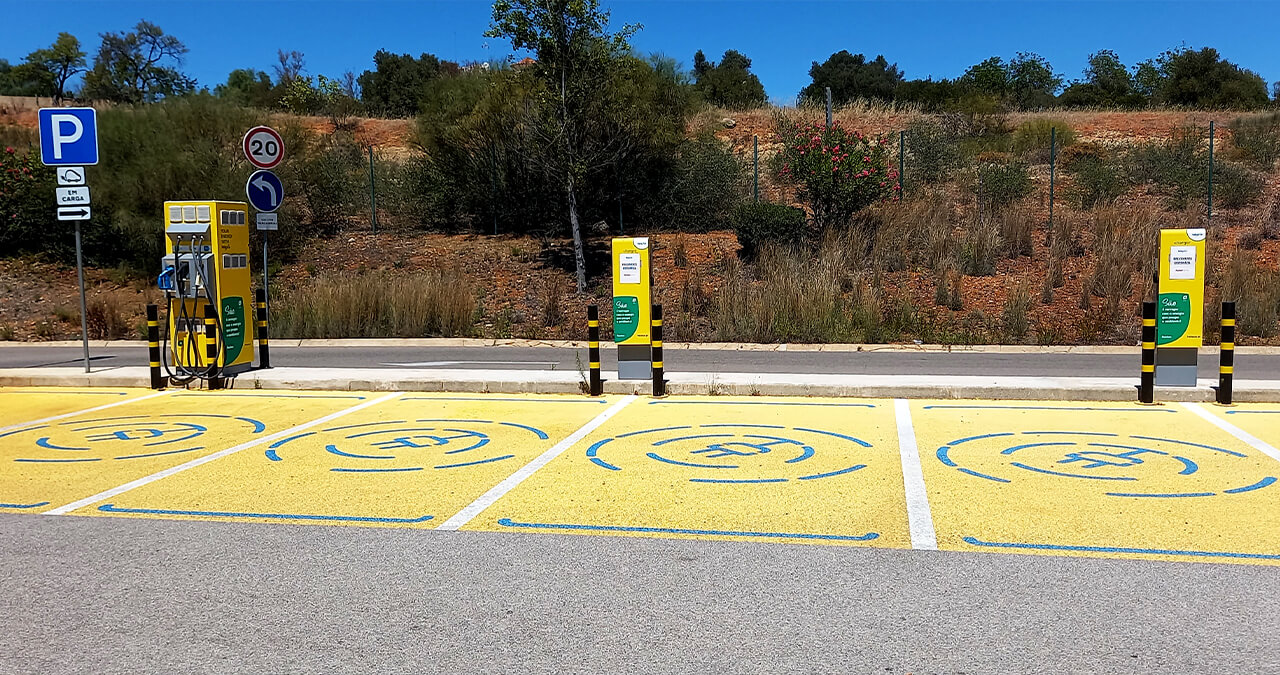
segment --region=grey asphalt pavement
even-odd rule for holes
[[[0,515],[0,673],[608,672],[1073,673],[1280,673],[1280,607],[1274,593],[1280,574],[1275,567],[700,541],[341,527]]]
[[[669,350],[664,354],[668,372],[717,372],[902,375],[980,375],[1065,377],[1076,376],[1109,377],[1139,372],[1138,355],[1063,353],[1016,354],[1000,353],[880,351],[854,352],[794,352],[726,350]],[[393,368],[525,369],[574,371],[587,363],[585,349],[521,347],[272,347],[272,365],[284,367]],[[0,368],[79,365],[80,347],[34,347],[8,346],[0,350]],[[1237,353],[1235,370],[1237,379],[1280,379],[1280,355]],[[146,366],[146,347],[111,347],[90,350],[93,367]],[[1217,357],[1201,355],[1198,376],[1208,378],[1217,377]],[[603,350],[603,369],[616,370],[616,351]]]

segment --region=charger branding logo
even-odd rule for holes
[[[1,443],[8,445],[28,444],[28,452],[12,460],[17,462],[48,464],[140,459],[191,452],[205,449],[203,437],[212,432],[242,437],[263,433],[266,424],[252,418],[213,414],[174,414],[170,415],[143,415],[82,420],[29,427],[0,434]]]
[[[413,421],[391,421],[339,426],[292,436],[270,445],[264,455],[273,462],[317,458],[334,473],[378,473],[457,469],[500,462],[514,458],[516,450],[534,440],[545,441],[550,437],[540,429],[516,423],[461,419],[425,419]]]
[[[850,474],[866,467],[873,457],[870,443],[852,436],[825,430],[756,424],[707,424],[688,426],[675,426],[631,432],[598,441],[588,448],[585,456],[596,466],[612,471],[643,470],[674,474],[694,483],[747,484],[818,480]]]
[[[222,324],[225,359],[224,363],[229,365],[235,362],[244,347],[246,337],[245,330],[245,311],[243,298],[236,296],[224,298],[222,302]]]
[[[1063,431],[1027,431],[988,434],[958,439],[938,448],[935,455],[941,463],[962,473],[999,484],[1031,480],[1068,484],[1093,490],[1112,497],[1166,498],[1171,497],[1208,497],[1246,493],[1273,485],[1278,478],[1258,471],[1246,454],[1223,448],[1173,439],[1139,435],[1123,436],[1115,433]]]

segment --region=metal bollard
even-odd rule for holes
[[[600,396],[602,392],[601,366],[599,336],[599,325],[598,308],[594,303],[587,307],[588,327],[589,365],[590,371],[589,396]]]
[[[259,360],[259,369],[271,369],[269,353],[269,333],[267,315],[266,290],[259,288],[255,293]]]
[[[652,308],[651,321],[651,359],[653,383],[652,392],[653,397],[661,397],[666,395],[666,389],[664,377],[664,370],[662,336],[662,304],[654,304]]]
[[[1149,404],[1154,402],[1155,359],[1156,353],[1156,306],[1154,302],[1144,302],[1142,309],[1142,354],[1141,377],[1138,395],[1139,402]]]
[[[151,388],[158,390],[167,387],[167,379],[162,372],[159,330],[158,307],[154,304],[147,304],[146,309],[148,350],[149,350],[150,384]]]
[[[1220,368],[1219,383],[1216,394],[1217,403],[1229,406],[1232,402],[1232,389],[1236,324],[1236,303],[1232,301],[1222,302],[1222,311],[1220,341]]]
[[[218,341],[218,332],[216,323],[217,307],[210,303],[205,305],[204,327],[206,342],[206,360],[208,367],[207,374],[208,388],[212,390],[222,388],[222,380],[218,375],[218,363],[220,351]]]

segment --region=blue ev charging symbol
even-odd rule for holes
[[[212,431],[250,435],[262,433],[266,425],[252,418],[213,414],[170,414],[114,417],[39,425],[0,433],[0,443],[10,446],[30,443],[29,448],[14,462],[45,464],[93,462],[108,460],[129,460],[179,454],[205,449],[202,438]]]
[[[514,458],[513,449],[532,440],[548,440],[548,435],[539,429],[518,423],[462,419],[423,419],[390,421],[338,426],[295,435],[272,444],[264,454],[269,461],[280,462],[322,448],[329,463],[329,471],[343,473],[380,473],[454,469],[500,462]]]
[[[1139,435],[1125,436],[1105,432],[1026,431],[986,434],[958,439],[938,448],[935,456],[943,464],[965,474],[997,483],[1007,483],[1039,476],[1067,479],[1098,487],[1108,497],[1203,497],[1244,493],[1264,488],[1278,482],[1275,476],[1260,475],[1240,478],[1248,469],[1245,454],[1224,448],[1174,439]],[[1240,470],[1208,471],[1206,467],[1238,462]],[[1168,485],[1176,485],[1179,489],[1169,490]]]
[[[622,471],[637,464],[639,456],[660,466],[675,467],[689,482],[734,484],[777,483],[823,479],[847,474],[866,468],[871,444],[853,436],[824,430],[753,424],[708,424],[668,427],[630,432],[596,442],[587,449],[586,456],[596,466],[612,471]],[[631,450],[635,442],[642,444],[639,455]],[[636,439],[628,443],[618,443],[624,439]]]

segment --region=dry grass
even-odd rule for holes
[[[1238,249],[1231,257],[1222,276],[1221,295],[1223,301],[1235,301],[1237,305],[1237,325],[1240,334],[1266,338],[1275,336],[1280,318],[1280,273],[1259,264],[1253,252]]]
[[[458,273],[431,271],[397,274],[385,270],[354,275],[330,273],[319,275],[307,285],[286,292],[272,303],[272,332],[282,337],[301,338],[322,338],[460,336],[470,334],[475,320],[476,302],[474,289]]]
[[[136,294],[106,293],[88,298],[86,304],[87,321],[85,326],[90,339],[117,339],[138,337],[137,332],[138,321],[144,307],[138,303]]]

